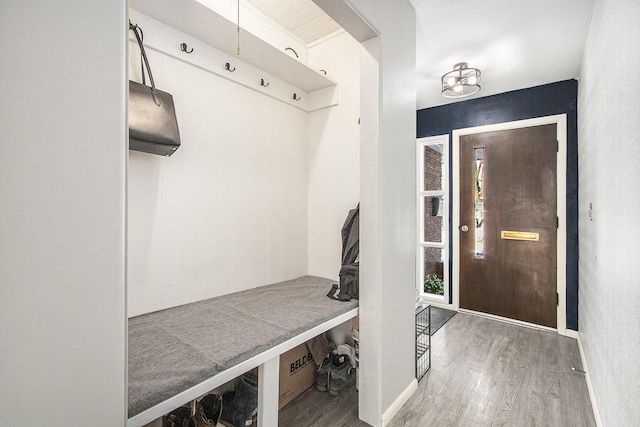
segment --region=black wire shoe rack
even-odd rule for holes
[[[431,305],[416,309],[415,327],[416,343],[415,347],[416,353],[416,379],[420,380],[430,368],[431,364]]]

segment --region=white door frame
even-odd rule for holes
[[[559,302],[557,308],[557,332],[562,335],[567,335],[566,320],[566,203],[567,121],[566,114],[556,115],[483,126],[452,130],[452,164],[453,214],[451,226],[452,232],[452,267],[453,308],[460,311],[459,300],[460,233],[458,232],[460,224],[460,184],[459,179],[460,167],[459,163],[460,145],[460,137],[465,135],[538,126],[550,124],[557,124],[558,151],[557,156],[557,215],[559,219],[559,225],[557,231],[557,290],[559,297]],[[552,329],[511,319],[500,318],[497,316],[487,315],[497,318],[522,325],[545,329]]]

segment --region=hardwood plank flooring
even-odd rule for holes
[[[388,427],[411,426],[492,426],[528,427],[535,426],[574,426],[587,427],[596,426],[584,376],[570,368],[582,369],[576,340],[550,332],[536,330],[467,314],[458,313],[432,337],[432,367],[420,382],[417,390],[390,423]],[[367,426],[357,418],[357,392],[353,389],[337,398],[310,389],[280,411],[279,425],[283,427],[326,426]]]
[[[334,427],[353,427],[361,426],[366,427],[368,424],[358,419],[358,396],[354,386],[340,396],[333,397],[326,392],[319,392],[314,387],[312,387],[304,392],[279,412],[279,427],[325,427],[329,426]]]

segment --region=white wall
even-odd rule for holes
[[[589,374],[603,426],[637,426],[640,409],[640,272],[637,255],[640,251],[640,230],[637,226],[636,214],[640,211],[640,121],[640,104],[636,95],[640,90],[640,81],[637,77],[640,61],[637,44],[630,41],[640,39],[640,4],[635,0],[597,1],[582,64],[579,91],[579,229],[580,243],[579,278],[579,328]],[[593,218],[589,218],[589,203],[593,205]]]
[[[381,425],[381,415],[383,411],[381,404],[382,386],[382,364],[381,349],[383,341],[381,330],[381,308],[383,304],[380,287],[380,241],[379,234],[380,214],[379,210],[380,192],[379,154],[380,90],[375,90],[380,84],[379,47],[379,36],[363,43],[363,51],[361,55],[361,101],[361,170],[360,249],[360,294],[359,309],[360,325],[360,349],[359,404],[359,418],[376,427]]]
[[[122,426],[125,422],[126,381],[125,240],[126,109],[126,1],[17,2],[0,1],[0,91],[3,101],[0,106],[0,312],[0,412],[3,426],[56,426],[83,425]]]
[[[148,49],[148,55],[158,88],[173,93],[183,145],[169,158],[131,151],[129,158],[128,261],[128,311],[131,316],[306,275],[307,268],[307,113],[160,52]],[[140,65],[137,48],[132,48],[129,63],[130,78],[139,81]]]
[[[325,108],[308,114],[309,166],[308,170],[309,206],[309,228],[308,273],[312,275],[338,280],[338,276],[341,265],[341,229],[349,210],[355,208],[359,201],[360,151],[360,127],[358,123],[360,115],[360,44],[347,33],[343,33],[309,49],[309,64],[318,69],[325,69],[330,77],[339,83],[339,104],[333,107]]]
[[[416,387],[414,327],[416,214],[415,203],[415,148],[416,114],[415,11],[408,1],[360,0],[348,0],[349,4],[379,33],[379,37],[363,42],[361,69],[361,211],[360,363],[361,371],[359,401],[359,417],[371,425],[378,426],[387,421]]]

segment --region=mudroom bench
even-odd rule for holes
[[[279,356],[300,344],[358,315],[358,301],[340,302],[325,297],[334,281],[312,276],[305,276],[297,279],[260,287],[139,316],[129,319],[128,330],[128,427],[142,426],[222,385],[249,370],[258,367],[259,389],[258,425],[277,425],[278,403]]]

